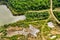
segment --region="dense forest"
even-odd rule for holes
[[[25,15],[27,18],[27,20],[41,20],[48,19],[49,15],[48,11],[44,12],[31,12],[25,13]]]
[[[52,0],[53,2],[53,7],[60,7],[60,0]]]
[[[19,12],[22,11],[35,10],[47,9],[51,6],[49,6],[50,4],[49,0],[13,0],[15,1],[11,0],[8,0],[9,4],[13,7],[15,11]]]
[[[3,1],[7,2],[7,4],[9,4],[13,9],[13,10],[18,12],[31,10],[39,10],[46,9],[50,8],[50,0],[0,0],[0,2]],[[60,0],[52,0],[53,2],[53,7],[55,8],[56,7],[60,7]]]

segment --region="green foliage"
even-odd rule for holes
[[[43,20],[48,18],[49,17],[49,13],[47,12],[28,12],[24,15],[27,17],[27,20],[32,20],[30,21],[35,20]]]
[[[10,36],[10,40],[24,40],[26,39],[25,36],[21,35],[16,35],[11,37]],[[18,39],[18,38],[19,38],[20,39]]]
[[[49,0],[8,0],[8,2],[11,6],[12,7],[13,7],[15,11],[19,12],[23,11],[22,12],[24,11],[33,10],[39,10],[43,9],[47,9],[51,6],[49,6],[50,4]]]
[[[19,21],[15,23],[9,24],[9,26],[16,27],[16,26],[21,27],[25,27],[25,28],[29,27],[29,23],[30,24],[37,26],[39,25],[39,26],[43,25],[45,21],[41,21],[43,20],[35,22],[33,21],[29,21],[23,20],[25,21]]]
[[[52,0],[53,2],[53,7],[60,7],[60,0]]]
[[[12,40],[17,40],[18,37],[17,36],[13,36],[9,39]]]
[[[5,27],[4,26],[0,26],[0,33],[4,31],[5,31]]]
[[[60,38],[60,34],[56,34],[57,38]]]
[[[60,21],[60,12],[56,11],[53,12],[57,19]]]
[[[21,27],[28,27],[28,23],[25,21],[20,21],[13,23],[9,24],[9,26],[16,27],[16,26]]]
[[[45,35],[48,35],[50,32],[51,28],[49,28],[47,24],[44,26],[44,27],[43,31]]]
[[[7,30],[6,29],[4,26],[1,26],[0,29],[0,33],[4,33],[2,34],[5,35],[7,34]]]

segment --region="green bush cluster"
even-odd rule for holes
[[[43,20],[48,18],[49,17],[49,13],[47,12],[28,12],[24,15],[27,17],[27,20]]]
[[[49,0],[8,0],[8,2],[12,8],[14,8],[15,11],[19,12],[23,11],[22,12],[24,11],[33,10],[39,10],[43,9],[47,9],[51,6],[49,6],[50,4]]]
[[[53,7],[60,7],[60,0],[52,0],[53,2]]]
[[[56,11],[53,12],[57,19],[60,21],[60,12]]]
[[[5,26],[0,26],[0,33],[4,33],[2,34],[5,35],[7,34],[7,30],[6,30]]]
[[[16,26],[21,27],[28,27],[28,23],[24,21],[20,21],[15,23],[9,24],[9,26],[16,27]]]

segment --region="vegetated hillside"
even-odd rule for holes
[[[50,6],[50,1],[48,0],[8,0],[8,2],[13,9],[17,12],[19,12],[23,11],[21,12],[31,10],[35,10],[48,9]]]
[[[53,12],[57,19],[60,21],[60,12],[56,11]]]
[[[53,2],[53,7],[60,7],[60,0],[52,0]]]

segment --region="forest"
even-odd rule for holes
[[[29,12],[25,13],[25,15],[27,18],[27,20],[32,20],[30,21],[35,20],[41,20],[48,19],[49,15],[50,14],[46,11],[47,12]]]
[[[51,6],[49,6],[50,4],[49,0],[13,0],[15,1],[11,0],[8,0],[8,2],[13,9],[18,12],[23,11],[34,10],[38,10],[47,9]]]
[[[60,7],[60,0],[52,0],[53,2],[53,7],[54,7],[57,8],[55,7]]]

